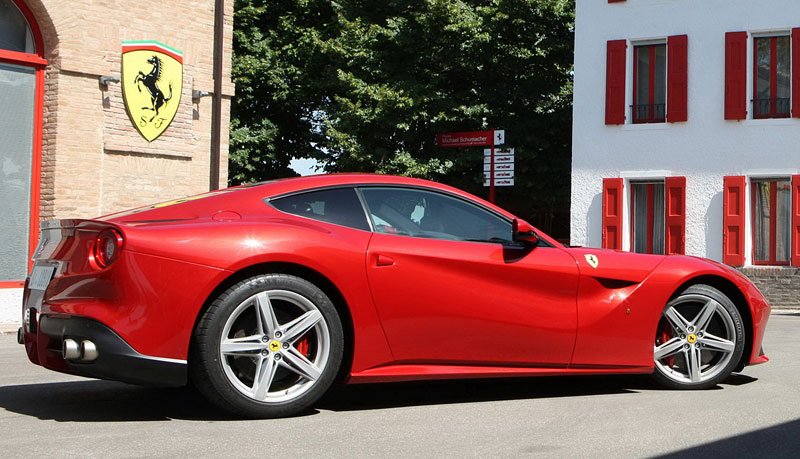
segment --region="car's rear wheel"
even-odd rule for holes
[[[740,361],[744,347],[744,330],[741,315],[731,300],[720,291],[707,285],[695,285],[687,289],[676,298],[668,303],[659,322],[654,344],[655,379],[667,387],[679,389],[702,389],[714,386],[728,377]]]
[[[313,284],[298,277],[281,274],[269,274],[254,277],[235,284],[215,300],[205,312],[195,332],[191,366],[193,383],[208,399],[227,411],[250,417],[266,418],[291,416],[306,410],[323,395],[333,382],[342,359],[343,347],[343,330],[337,311],[325,293]]]

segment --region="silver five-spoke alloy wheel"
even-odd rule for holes
[[[226,376],[231,384],[244,395],[260,402],[272,403],[289,401],[298,398],[313,386],[325,369],[330,349],[330,336],[327,324],[321,312],[309,299],[295,292],[284,290],[270,290],[257,293],[240,303],[228,318],[223,329],[220,345],[221,362]]]
[[[192,384],[211,402],[230,413],[255,418],[272,418],[298,415],[308,409],[326,393],[339,375],[344,354],[345,338],[339,311],[325,291],[307,279],[285,273],[267,273],[241,280],[219,293],[203,313],[194,331],[189,367]]]
[[[691,288],[668,304],[664,311],[656,336],[654,347],[654,360],[656,372],[673,387],[705,387],[715,384],[729,375],[741,356],[743,342],[741,319],[737,311],[728,298],[715,289],[705,286]]]

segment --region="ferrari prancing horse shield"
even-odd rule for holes
[[[132,122],[141,135],[149,142],[158,138],[168,127],[177,113],[181,97],[183,74],[183,57],[182,52],[156,41],[124,41],[122,45],[122,89],[126,110]]]

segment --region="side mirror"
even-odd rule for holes
[[[512,222],[512,239],[517,242],[522,242],[534,245],[538,244],[539,239],[535,232],[534,228],[524,220],[514,219]]]

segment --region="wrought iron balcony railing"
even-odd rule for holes
[[[666,119],[665,114],[666,104],[645,104],[641,105],[631,105],[631,111],[634,124],[647,123],[660,123],[665,122]]]
[[[773,118],[789,118],[791,107],[790,98],[770,98],[766,99],[752,99],[754,118],[758,119]]]

